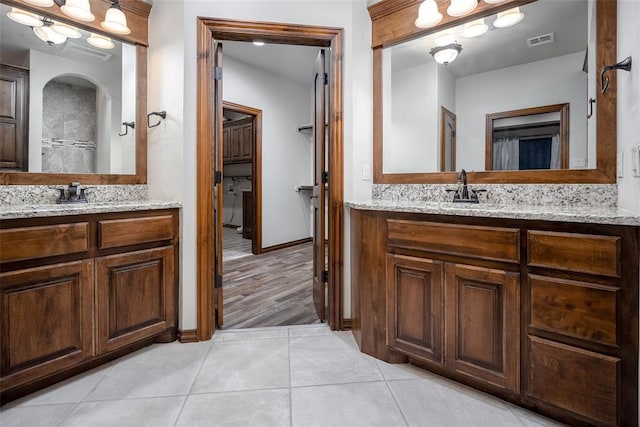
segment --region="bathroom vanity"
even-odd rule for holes
[[[2,305],[0,328],[2,360],[0,367],[0,391],[4,402],[151,343],[175,341],[177,333],[179,212],[175,203],[153,202],[131,202],[77,206],[43,205],[24,209],[11,207],[0,209],[0,301]]]
[[[389,362],[409,362],[571,424],[584,423],[599,425],[636,425],[638,410],[638,310],[640,217],[615,209],[475,205],[462,207],[447,203],[373,201],[366,203],[351,203],[352,329],[362,352]]]

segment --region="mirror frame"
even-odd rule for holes
[[[136,121],[137,125],[135,129],[136,145],[136,169],[135,174],[93,174],[18,172],[0,172],[0,185],[62,185],[71,182],[79,182],[83,184],[147,184],[147,178],[147,68],[148,22],[151,5],[141,0],[120,0],[121,9],[126,13],[128,25],[132,30],[130,34],[125,36],[112,34],[104,31],[98,24],[104,20],[105,13],[112,3],[107,0],[90,0],[91,9],[96,18],[93,22],[84,22],[76,21],[63,14],[57,5],[47,8],[31,5],[21,0],[0,0],[0,3],[16,7],[55,19],[91,31],[116,39],[136,45]]]
[[[415,28],[414,21],[417,16],[421,0],[383,0],[368,7],[372,23],[373,77],[373,184],[439,184],[456,183],[458,172],[406,173],[383,173],[383,126],[382,113],[383,109],[382,88],[383,75],[382,49],[388,47],[448,28],[457,26],[464,22],[494,14],[501,11],[531,3],[536,0],[509,0],[493,5],[480,1],[477,8],[471,13],[463,17],[454,18],[447,15],[445,10],[450,0],[436,0],[443,19],[439,25],[426,29]],[[603,95],[598,87],[596,91],[596,169],[578,169],[522,171],[489,171],[467,172],[470,183],[616,183],[617,117],[617,89],[615,73],[610,73],[611,81],[608,92]],[[596,72],[606,65],[617,63],[617,0],[596,0],[597,35],[596,40]],[[484,139],[484,135],[478,135],[478,139]]]

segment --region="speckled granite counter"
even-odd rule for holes
[[[599,208],[595,207],[580,207],[525,205],[471,204],[444,202],[422,202],[378,200],[359,202],[345,202],[347,207],[364,210],[416,213],[463,216],[533,220],[572,222],[619,225],[640,226],[640,215],[614,207]]]
[[[149,210],[179,208],[183,205],[179,202],[174,202],[146,200],[144,201],[131,201],[100,203],[92,203],[72,205],[66,204],[44,204],[22,205],[0,205],[0,220],[71,215],[90,214],[113,212],[140,211]]]

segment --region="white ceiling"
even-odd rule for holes
[[[320,48],[316,47],[292,45],[268,44],[261,46],[256,46],[249,42],[243,42],[223,41],[223,55],[245,63],[254,67],[260,68],[296,81],[302,84],[307,84],[311,85],[313,67]]]
[[[496,17],[495,13],[485,18],[485,24],[489,24],[489,30],[484,34],[475,38],[462,38],[463,25],[451,30],[463,49],[455,61],[446,66],[455,77],[460,77],[550,58],[586,50],[588,38],[587,33],[587,0],[540,0],[521,7],[520,9],[525,15],[523,21],[511,27],[501,29],[491,26]],[[428,35],[421,38],[392,47],[392,67],[400,69],[433,60],[429,52],[434,45],[435,35]],[[556,42],[531,48],[527,47],[526,39],[554,32]]]

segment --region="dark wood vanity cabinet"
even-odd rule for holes
[[[178,260],[177,255],[179,216],[177,209],[7,220],[0,223],[0,339],[1,343],[0,388],[3,403],[152,342],[171,342],[177,337],[177,282]]]
[[[638,229],[634,227],[483,218],[475,218],[369,211],[351,209],[352,272],[352,330],[362,352],[393,363],[407,361],[571,424],[616,425],[637,425],[638,407],[638,289],[639,272]]]

